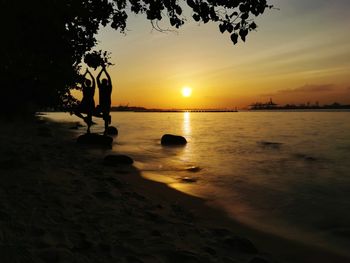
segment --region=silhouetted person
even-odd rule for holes
[[[76,115],[84,120],[88,127],[87,129],[87,133],[90,133],[90,128],[92,124],[92,116],[94,112],[95,108],[94,96],[95,90],[95,86],[96,86],[94,77],[92,75],[88,69],[86,69],[86,71],[83,76],[84,76],[84,80],[82,83],[82,89],[83,97],[81,102],[77,109],[78,110],[74,112]],[[91,80],[86,78],[86,77],[88,73],[91,79]],[[82,114],[83,113],[87,114],[85,118]]]
[[[112,84],[111,79],[107,71],[106,70],[105,66],[102,66],[102,68],[100,72],[97,77],[97,82],[99,90],[99,107],[98,105],[99,110],[102,114],[102,117],[104,121],[105,125],[105,129],[104,133],[107,134],[108,125],[111,123],[110,109],[111,107],[111,100]],[[108,79],[105,78],[101,80],[100,79],[103,72],[104,72],[107,78]]]

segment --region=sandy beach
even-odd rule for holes
[[[349,259],[331,252],[286,240],[251,229],[231,220],[222,212],[209,205],[203,200],[179,192],[163,184],[145,180],[135,167],[123,165],[112,167],[103,165],[103,159],[112,150],[81,146],[76,143],[77,132],[70,129],[75,124],[69,123],[54,123],[40,116],[35,122],[24,123],[20,122],[2,123],[0,133],[0,172],[1,176],[0,193],[0,262],[125,262],[129,263],[150,262],[248,262],[252,263],[275,262],[345,262]],[[86,130],[80,128],[81,134]]]

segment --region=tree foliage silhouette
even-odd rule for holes
[[[81,78],[79,73],[80,65],[82,61],[94,68],[102,64],[108,64],[108,54],[104,52],[91,51],[97,42],[95,37],[100,26],[110,26],[120,32],[125,32],[129,13],[142,14],[155,25],[158,20],[167,19],[172,27],[179,28],[187,21],[183,14],[183,8],[189,8],[195,21],[204,23],[213,22],[218,23],[219,31],[230,34],[231,41],[236,44],[239,39],[245,41],[249,32],[257,27],[252,17],[263,14],[266,8],[271,8],[265,0],[189,0],[185,1],[173,0],[46,0],[39,1],[20,0],[1,0],[1,11],[0,22],[2,26],[1,53],[1,60],[2,92],[1,113],[8,114],[15,112],[24,112],[31,113],[41,107],[72,107],[76,102],[69,91],[74,88]]]

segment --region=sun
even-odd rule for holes
[[[182,88],[181,92],[184,97],[190,97],[192,93],[192,89],[190,87],[186,86]]]

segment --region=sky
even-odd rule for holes
[[[294,103],[296,104],[309,102],[313,104],[317,101],[321,104],[337,102],[350,104],[350,36],[349,32],[350,18],[350,0],[269,0],[277,9],[268,10],[255,20],[258,25],[257,31],[250,33],[245,43],[240,41],[238,45],[233,45],[228,34],[220,34],[217,23],[200,24],[192,20],[190,13],[184,13],[188,18],[187,23],[175,32],[163,33],[153,30],[149,21],[142,15],[130,14],[125,35],[108,28],[101,29],[97,37],[99,41],[97,48],[112,52],[112,62],[116,64],[109,68],[113,83],[112,104],[117,105],[141,106],[149,108],[179,109],[210,108],[244,108],[251,103],[268,101],[271,97],[278,104]],[[184,97],[180,90],[185,86],[192,88],[192,96]],[[168,28],[168,24],[163,24],[163,28]]]

